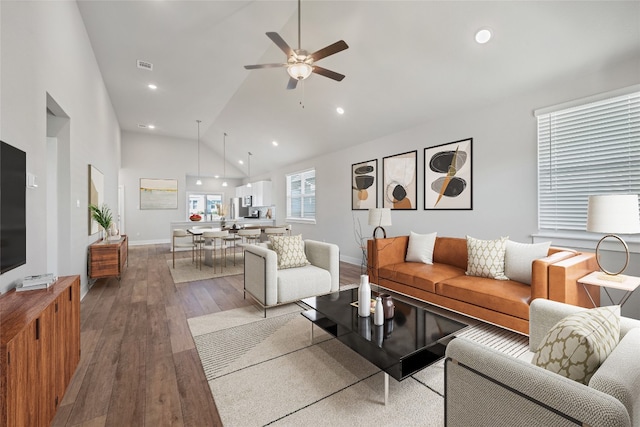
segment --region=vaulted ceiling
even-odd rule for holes
[[[297,45],[298,1],[128,1],[77,1],[122,131],[147,132],[195,141],[197,137],[196,119],[202,120],[200,140],[222,154],[223,132],[227,133],[227,158],[231,163],[252,153],[252,175],[311,157],[361,143],[464,110],[478,108],[539,87],[616,62],[640,58],[640,1],[301,1],[301,47],[311,52],[342,39],[350,48],[323,60],[319,65],[346,75],[342,83],[314,74],[293,90],[285,90],[289,78],[284,68],[245,71],[244,64],[284,62],[285,55],[264,33],[276,31],[295,49]],[[489,27],[495,37],[488,43],[480,45],[473,40],[477,29]],[[153,71],[136,68],[137,59],[153,63]],[[139,128],[138,124],[157,126],[152,130]],[[150,82],[159,86],[154,92],[146,87]],[[344,107],[344,115],[336,114],[336,107]],[[202,170],[203,176],[220,171]]]

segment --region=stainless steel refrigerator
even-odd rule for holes
[[[230,198],[230,219],[241,219],[249,215],[249,211],[250,207],[246,206],[242,206],[242,198]]]

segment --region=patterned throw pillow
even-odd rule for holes
[[[547,334],[533,357],[532,362],[536,365],[586,385],[592,376],[618,343],[620,332],[620,306],[605,306],[569,315],[556,324]]]
[[[309,264],[304,249],[304,243],[301,235],[297,235],[293,236],[272,236],[270,237],[272,248],[276,252],[278,261],[278,269],[284,269],[288,268],[301,267]]]
[[[482,240],[467,236],[468,264],[466,274],[472,276],[492,278],[500,280],[509,280],[504,274],[506,242],[509,236],[494,240]]]

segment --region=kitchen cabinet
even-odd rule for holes
[[[252,206],[257,207],[272,206],[272,181],[258,181],[253,183],[251,188],[253,192]]]
[[[3,374],[0,378],[0,426],[49,426],[53,418],[80,360],[80,276],[60,277],[52,286],[46,289],[18,292],[12,290],[0,297],[0,317],[2,321],[0,328],[0,370]]]

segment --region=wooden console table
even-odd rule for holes
[[[88,274],[91,279],[95,279],[114,276],[120,279],[125,266],[128,262],[128,239],[126,235],[122,235],[119,240],[101,240],[89,246]]]
[[[80,276],[60,277],[56,282],[47,289],[34,290],[19,292],[12,290],[0,297],[0,371],[0,426],[49,426],[55,414],[80,360]]]

